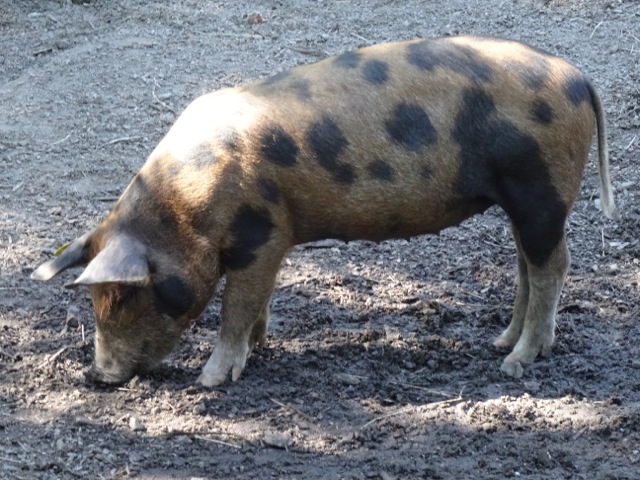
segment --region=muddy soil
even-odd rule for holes
[[[640,349],[639,294],[640,250],[640,3],[632,0],[501,0],[393,1],[358,0],[206,1],[91,1],[0,0],[0,479],[139,478],[143,479],[250,478],[315,479],[504,479],[640,479]],[[58,247],[97,224],[183,108],[197,95],[225,86],[242,84],[299,64],[374,43],[461,33],[489,34],[522,40],[572,60],[591,76],[607,107],[613,180],[620,217],[607,221],[597,209],[597,178],[593,157],[568,226],[572,265],[559,307],[557,339],[550,356],[526,368],[522,379],[507,378],[498,368],[504,355],[490,344],[508,323],[515,294],[515,252],[505,215],[495,208],[437,236],[377,244],[328,242],[296,248],[283,266],[272,307],[273,319],[267,346],[252,355],[240,381],[207,391],[194,383],[217,338],[219,299],[215,299],[156,374],[132,380],[121,388],[100,388],[84,384],[83,375],[93,358],[93,315],[88,292],[63,289],[73,272],[44,285],[30,280],[28,275]]]

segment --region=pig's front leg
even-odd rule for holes
[[[269,313],[269,306],[280,261],[282,257],[269,252],[267,258],[261,258],[245,269],[228,271],[222,302],[221,323],[219,339],[198,380],[203,386],[210,387],[223,383],[230,370],[233,382],[237,380],[245,366],[247,357],[257,342],[260,346],[265,342]]]
[[[249,345],[250,353],[257,344],[261,348],[265,345],[270,315],[269,313],[271,300],[271,295],[269,299],[262,310],[252,328],[249,340]]]

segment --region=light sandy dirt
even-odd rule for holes
[[[425,479],[640,479],[640,326],[639,317],[640,3],[636,1],[391,0],[317,1],[90,1],[0,0],[0,479],[140,478]],[[82,375],[93,359],[93,314],[87,292],[63,289],[73,272],[44,285],[28,279],[30,272],[59,246],[96,226],[181,110],[196,96],[217,88],[245,83],[296,65],[373,43],[459,33],[489,34],[522,40],[572,60],[592,78],[607,107],[612,170],[620,217],[607,221],[596,208],[597,178],[593,158],[568,227],[572,266],[559,308],[557,340],[550,356],[526,368],[523,379],[508,378],[498,371],[503,354],[489,345],[509,320],[515,292],[515,251],[505,216],[496,208],[440,235],[381,244],[332,242],[297,248],[284,264],[273,304],[273,319],[267,347],[253,354],[240,380],[209,391],[194,382],[216,341],[220,300],[216,298],[155,375],[134,379],[120,389],[85,386]]]

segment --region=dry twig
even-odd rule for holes
[[[316,56],[320,58],[324,58],[328,56],[326,52],[316,49],[306,49],[295,47],[285,47],[287,48],[298,53],[304,54],[305,55],[309,55]]]
[[[2,349],[0,349],[0,356],[3,356],[15,361],[17,357],[17,356],[6,351]]]
[[[371,420],[363,425],[360,429],[362,430],[379,421],[392,417],[404,414],[410,411],[418,411],[428,409],[432,409],[444,405],[448,405],[455,402],[463,400],[461,394],[460,396],[440,401],[417,406],[410,405],[399,410],[395,412],[393,412],[376,417]]]
[[[38,368],[42,368],[49,364],[54,362],[63,352],[67,350],[68,346],[64,346],[59,350],[44,361],[38,366]]]
[[[454,398],[454,394],[444,392],[426,387],[421,386],[413,384],[400,382],[390,381],[389,383],[396,385],[417,389],[436,395],[450,399]]]
[[[94,200],[101,202],[112,202],[117,201],[119,197],[115,196],[110,196],[106,197],[98,197]]]
[[[154,85],[152,89],[152,94],[154,98],[155,101],[162,107],[176,115],[177,115],[177,111],[172,107],[158,97],[156,93],[156,87],[159,86],[156,79],[154,77]]]
[[[19,464],[23,462],[22,461],[13,459],[12,458],[4,457],[0,457],[0,460],[4,462],[13,463]]]
[[[603,21],[602,19],[595,27],[589,37],[590,40],[594,35],[597,29],[602,25]]]
[[[207,442],[209,442],[217,444],[231,447],[236,449],[240,449],[243,447],[241,446],[233,443],[215,439],[209,438],[207,438],[201,435],[194,435],[194,438]]]
[[[141,139],[144,137],[140,136],[129,136],[127,137],[123,137],[117,138],[100,145],[100,148],[118,143]]]
[[[298,409],[290,405],[281,402],[273,398],[270,400],[279,406],[288,410],[299,416],[308,422],[313,423],[316,421],[311,417]]]
[[[363,41],[369,44],[372,44],[373,42],[371,40],[364,37],[355,33],[351,32],[350,35]]]
[[[587,427],[584,427],[577,432],[576,432],[572,438],[574,441],[578,439],[586,430],[587,432]]]
[[[185,436],[190,437],[201,440],[207,442],[213,443],[230,447],[241,450],[242,446],[231,442],[216,439],[212,438],[209,438],[205,435],[212,435],[211,433],[205,432],[191,432],[184,430],[172,430],[170,434],[172,436]]]
[[[129,392],[139,392],[142,390],[132,388],[124,387],[118,387],[117,389],[118,391]]]
[[[53,52],[53,47],[45,47],[32,53],[33,56],[38,56],[43,54],[47,54]]]
[[[68,134],[67,136],[54,142],[49,145],[52,146],[53,146],[61,143],[65,141],[70,138],[71,134]]]
[[[382,420],[395,416],[403,414],[411,410],[417,409],[417,407],[410,405],[412,406],[405,407],[395,412],[393,412],[373,418],[373,419],[363,425],[360,429],[363,430],[375,423]]]

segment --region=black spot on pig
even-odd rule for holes
[[[346,149],[349,144],[343,133],[337,124],[330,118],[325,116],[319,121],[312,124],[306,132],[306,139],[310,149],[318,163],[331,174],[335,181],[345,184],[352,184],[355,180],[355,174],[352,166],[339,160],[339,158]]]
[[[222,144],[226,150],[233,154],[241,154],[244,146],[243,140],[240,134],[234,129],[227,129],[220,133],[220,137]]]
[[[307,101],[311,99],[310,83],[309,80],[301,78],[295,78],[290,82],[290,87],[294,92],[299,100],[303,101]]]
[[[552,108],[549,103],[541,99],[537,99],[534,103],[531,110],[531,114],[534,120],[540,123],[544,124],[548,124],[552,122],[554,118],[554,113]]]
[[[264,80],[256,86],[254,92],[267,97],[274,96],[281,96],[290,93],[294,95],[301,101],[307,101],[311,99],[310,82],[309,80],[298,76],[294,76],[292,73],[287,71]]]
[[[256,260],[256,250],[268,242],[274,226],[271,220],[271,216],[267,210],[255,209],[248,205],[244,205],[239,209],[234,218],[230,228],[233,244],[231,247],[226,249],[221,252],[221,259],[224,266],[231,270],[243,269],[251,265]]]
[[[291,73],[288,69],[287,71],[280,72],[267,78],[262,81],[262,85],[273,85],[282,81],[287,78],[291,75]]]
[[[586,101],[591,101],[591,91],[589,82],[586,78],[576,75],[568,80],[568,81],[565,85],[565,93],[572,103],[577,106]]]
[[[377,160],[368,164],[367,169],[370,174],[374,178],[386,181],[392,181],[394,177],[394,171],[392,167],[387,163],[381,160]]]
[[[433,171],[431,167],[427,165],[422,165],[420,169],[420,175],[423,179],[427,180],[431,180],[433,177]]]
[[[258,180],[258,188],[261,195],[264,199],[272,203],[276,204],[279,202],[280,196],[279,190],[276,184],[272,181],[268,179],[262,178]]]
[[[491,79],[492,75],[492,71],[490,67],[479,59],[479,53],[472,48],[466,46],[456,45],[436,39],[431,40],[425,40],[409,44],[407,48],[407,58],[410,64],[425,70],[431,71],[438,67],[446,68],[463,75],[473,81],[481,82],[485,82]]]
[[[348,69],[352,69],[357,67],[361,59],[361,54],[357,51],[340,54],[336,57],[333,62],[335,66],[342,68]]]
[[[378,60],[371,60],[366,63],[363,70],[364,78],[370,83],[376,85],[381,85],[387,82],[388,78],[388,66],[385,62]]]
[[[538,90],[543,87],[547,76],[539,72],[528,70],[524,70],[521,74],[522,81],[525,86],[534,90]]]
[[[259,139],[259,148],[262,158],[270,162],[283,167],[289,167],[294,166],[297,160],[298,148],[293,138],[280,127],[273,127],[265,130],[261,135]]]
[[[514,62],[512,68],[518,76],[523,85],[535,91],[539,90],[544,86],[548,79],[549,75],[549,66],[545,58],[538,55],[532,55],[523,63]]]
[[[204,144],[199,146],[197,150],[193,151],[188,157],[182,165],[189,166],[198,169],[205,169],[216,163],[217,159],[211,149],[208,145]]]
[[[193,301],[193,293],[185,281],[177,275],[173,275],[153,284],[154,298],[156,309],[161,313],[166,314],[175,319],[183,315],[191,308]]]
[[[462,105],[456,118],[453,133],[453,138],[460,144],[463,149],[473,147],[475,143],[475,138],[481,134],[487,127],[487,123],[494,120],[493,117],[496,111],[496,106],[492,97],[482,89],[476,88],[469,88],[463,91]]]
[[[402,103],[397,106],[394,110],[393,117],[386,121],[386,128],[393,141],[412,151],[418,151],[437,140],[437,133],[432,125],[429,117],[426,111],[420,106],[416,104]]]
[[[535,138],[521,131],[510,122],[498,116],[493,99],[483,90],[471,88],[464,91],[461,109],[455,120],[451,138],[460,146],[460,169],[456,187],[460,203],[476,204],[485,207],[493,203],[499,204],[507,213],[520,233],[525,254],[536,265],[544,264],[563,236],[566,208],[553,184],[539,145]]]

